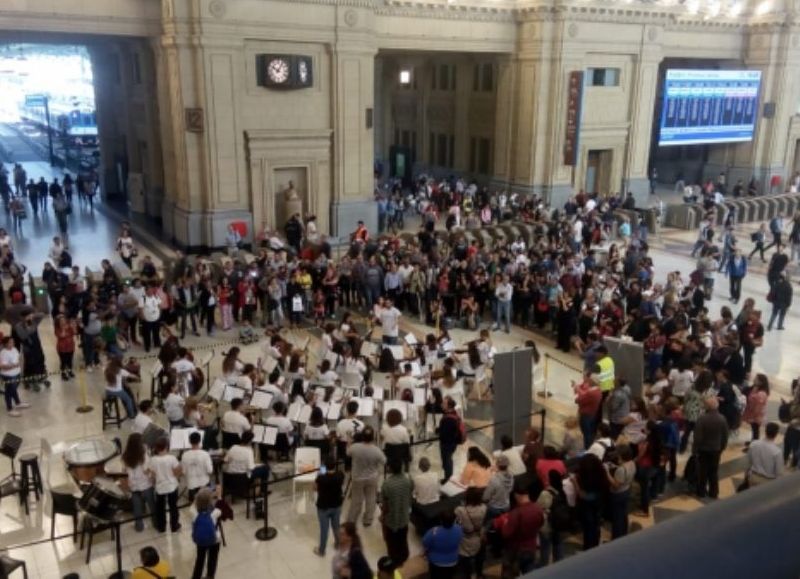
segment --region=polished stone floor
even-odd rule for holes
[[[243,506],[237,506],[235,520],[227,523],[225,529],[228,546],[222,550],[218,575],[221,579],[254,575],[279,578],[329,576],[330,556],[321,560],[311,553],[318,529],[311,493],[300,493],[293,500],[291,484],[280,482],[270,500],[271,523],[280,531],[276,540],[261,544],[253,536],[260,523],[245,519]],[[50,500],[33,504],[28,517],[13,498],[4,498],[0,504],[0,546],[11,547],[10,555],[27,561],[30,578],[52,579],[74,570],[83,578],[106,576],[116,569],[113,545],[107,533],[98,537],[89,566],[84,564],[84,554],[67,538],[50,543]],[[50,389],[38,393],[24,392],[32,406],[21,420],[0,414],[0,432],[11,431],[24,437],[23,451],[39,451],[42,437],[53,443],[69,443],[91,437],[127,436],[128,428],[101,431],[100,404],[102,385],[98,372],[86,375],[87,398],[95,410],[85,415],[74,412],[84,396],[77,381],[63,382],[56,376]],[[533,338],[556,360],[536,372],[536,391],[546,388],[554,395],[544,403],[548,409],[548,440],[559,441],[563,417],[575,411],[571,403],[569,380],[576,376],[577,357],[554,351],[547,338],[517,329],[510,334],[496,333],[493,338],[500,352],[522,345],[526,339]],[[794,355],[800,332],[797,311],[791,310],[786,323],[787,331],[769,333],[756,358],[755,370],[767,373],[774,385],[770,413],[774,420],[776,399],[787,396],[791,379],[800,374],[800,357]],[[180,533],[158,536],[151,528],[138,535],[129,526],[123,529],[123,566],[129,569],[137,563],[137,552],[143,545],[154,544],[172,564],[175,576],[188,578],[195,553],[187,525]],[[94,266],[111,253],[119,223],[108,212],[74,213],[73,254],[77,264]],[[667,271],[680,270],[686,275],[695,267],[688,256],[695,232],[668,231],[653,239],[653,254],[658,280],[663,280]],[[16,242],[22,259],[38,274],[54,228],[52,213],[37,225],[29,220]],[[653,517],[636,519],[634,527],[645,527],[701,506],[699,502],[683,495],[677,484],[655,508]],[[722,494],[729,497],[743,471],[741,445],[750,435],[742,433],[724,457]],[[222,352],[235,336],[220,332],[214,339],[189,337],[186,342],[201,354],[212,352],[211,376],[218,375]],[[768,314],[767,287],[762,264],[753,262],[751,272],[744,282],[744,297],[753,297]],[[367,556],[373,564],[385,552],[378,525],[362,531]],[[403,572],[406,577],[417,575],[424,568],[419,541],[411,539],[413,557]],[[55,369],[57,360],[49,320],[41,329],[50,370]],[[720,274],[711,310],[716,313],[727,302],[726,283]],[[476,403],[475,415],[484,415],[469,421],[474,427],[490,423],[490,416]],[[72,524],[67,517],[58,517],[56,524],[57,535],[69,533]],[[243,348],[242,359],[253,362],[259,356],[259,345]],[[51,461],[54,484],[65,477],[58,458]],[[429,330],[408,319],[402,328],[421,334]],[[749,232],[755,225],[745,225],[739,238],[745,248],[749,247]],[[472,338],[473,334],[457,330],[453,332],[457,344]],[[436,446],[417,451],[427,454],[438,469]],[[9,474],[9,461],[0,456],[0,477]],[[464,462],[463,448],[457,457],[457,466]],[[28,542],[40,542],[30,547],[13,547]],[[151,359],[142,359],[144,369],[150,368]],[[797,264],[790,265],[792,275],[796,276]],[[7,334],[8,326],[2,322],[0,330]]]

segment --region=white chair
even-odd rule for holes
[[[345,372],[340,374],[341,385],[346,389],[353,390],[360,393],[363,382],[363,377],[360,373]]]
[[[390,373],[378,372],[372,372],[371,379],[371,383],[373,387],[380,388],[384,390],[391,390],[391,385],[392,379]]]
[[[47,439],[41,438],[40,462],[44,471],[43,476],[47,488],[63,494],[79,494],[79,489],[72,478],[67,471],[64,461],[61,460],[66,449],[67,445],[63,443],[56,443],[54,448]],[[54,469],[57,469],[58,479],[54,481]],[[54,465],[54,458],[58,459]]]
[[[321,465],[321,453],[319,448],[311,447],[298,447],[295,452],[294,463],[294,472],[296,476],[292,479],[293,485],[293,502],[295,501],[296,491],[296,487],[298,483],[305,484],[314,482],[318,474],[318,470]]]

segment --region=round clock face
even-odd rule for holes
[[[268,62],[267,72],[269,79],[273,82],[279,84],[285,83],[289,77],[289,63],[283,59],[275,59]]]
[[[298,68],[299,80],[304,84],[308,82],[309,76],[308,64],[304,59],[299,62]]]

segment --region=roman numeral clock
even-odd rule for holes
[[[261,54],[257,56],[258,85],[272,89],[301,89],[313,86],[313,79],[312,58],[308,56],[294,55]]]

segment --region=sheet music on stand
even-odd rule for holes
[[[409,332],[404,335],[404,340],[408,345],[413,347],[419,343],[415,335],[411,332]]]
[[[268,375],[272,373],[278,364],[277,360],[271,356],[267,356],[262,363],[262,370]]]
[[[398,361],[404,358],[404,350],[402,345],[384,345],[384,348],[390,350],[395,360]]]
[[[441,346],[443,351],[447,353],[452,352],[455,350],[455,343],[451,340],[446,340]]]
[[[376,401],[380,401],[384,400],[384,395],[385,393],[383,388],[379,387],[373,387],[373,394],[372,398]]]
[[[423,371],[421,366],[419,362],[417,361],[412,361],[411,363],[410,361],[411,367],[411,375],[414,377],[418,378],[422,376],[423,376]]]
[[[367,358],[377,355],[378,348],[376,344],[365,340],[361,344],[359,352],[360,355]]]
[[[326,416],[327,420],[338,421],[341,416],[342,412],[342,404],[334,402],[330,402]]]
[[[449,497],[453,497],[466,492],[466,488],[459,482],[451,478],[450,480],[441,487],[440,492],[445,495]]]
[[[159,439],[168,436],[167,432],[154,423],[150,423],[146,428],[142,435],[142,440],[145,445],[150,448],[154,447]]]
[[[223,399],[226,402],[230,403],[233,399],[238,398],[244,398],[245,394],[246,394],[245,390],[234,386],[227,385],[224,390]]]
[[[369,417],[373,416],[375,411],[374,400],[370,398],[359,398],[355,397],[351,399],[358,403],[358,409],[357,416],[362,417]]]
[[[320,408],[322,410],[323,416],[327,416],[328,411],[329,411],[330,404],[326,402],[322,401],[320,401],[315,403],[315,406]]]
[[[254,424],[252,428],[255,443],[262,444],[269,446],[275,446],[278,433],[278,428],[274,426],[259,424]]]
[[[287,413],[287,418],[293,422],[297,422],[300,413],[304,405],[302,402],[292,402],[289,406]]]
[[[191,448],[191,445],[189,441],[189,436],[194,432],[198,432],[201,437],[201,445],[204,432],[195,428],[173,428],[170,433],[170,451],[183,450],[187,450]]]
[[[307,404],[302,407],[300,411],[296,422],[306,425],[309,421],[313,406]]]
[[[217,377],[211,385],[208,390],[208,396],[218,402],[222,399],[226,385],[225,381]]]
[[[414,388],[413,395],[414,405],[420,407],[424,407],[427,402],[427,388]]]
[[[408,403],[404,401],[394,400],[386,400],[383,404],[383,418],[385,419],[388,412],[393,409],[397,409],[401,413],[403,421],[407,420],[408,414]]]
[[[265,390],[256,389],[253,393],[252,397],[250,401],[250,406],[253,407],[264,410],[266,410],[270,408],[274,397],[272,393],[264,391]]]

